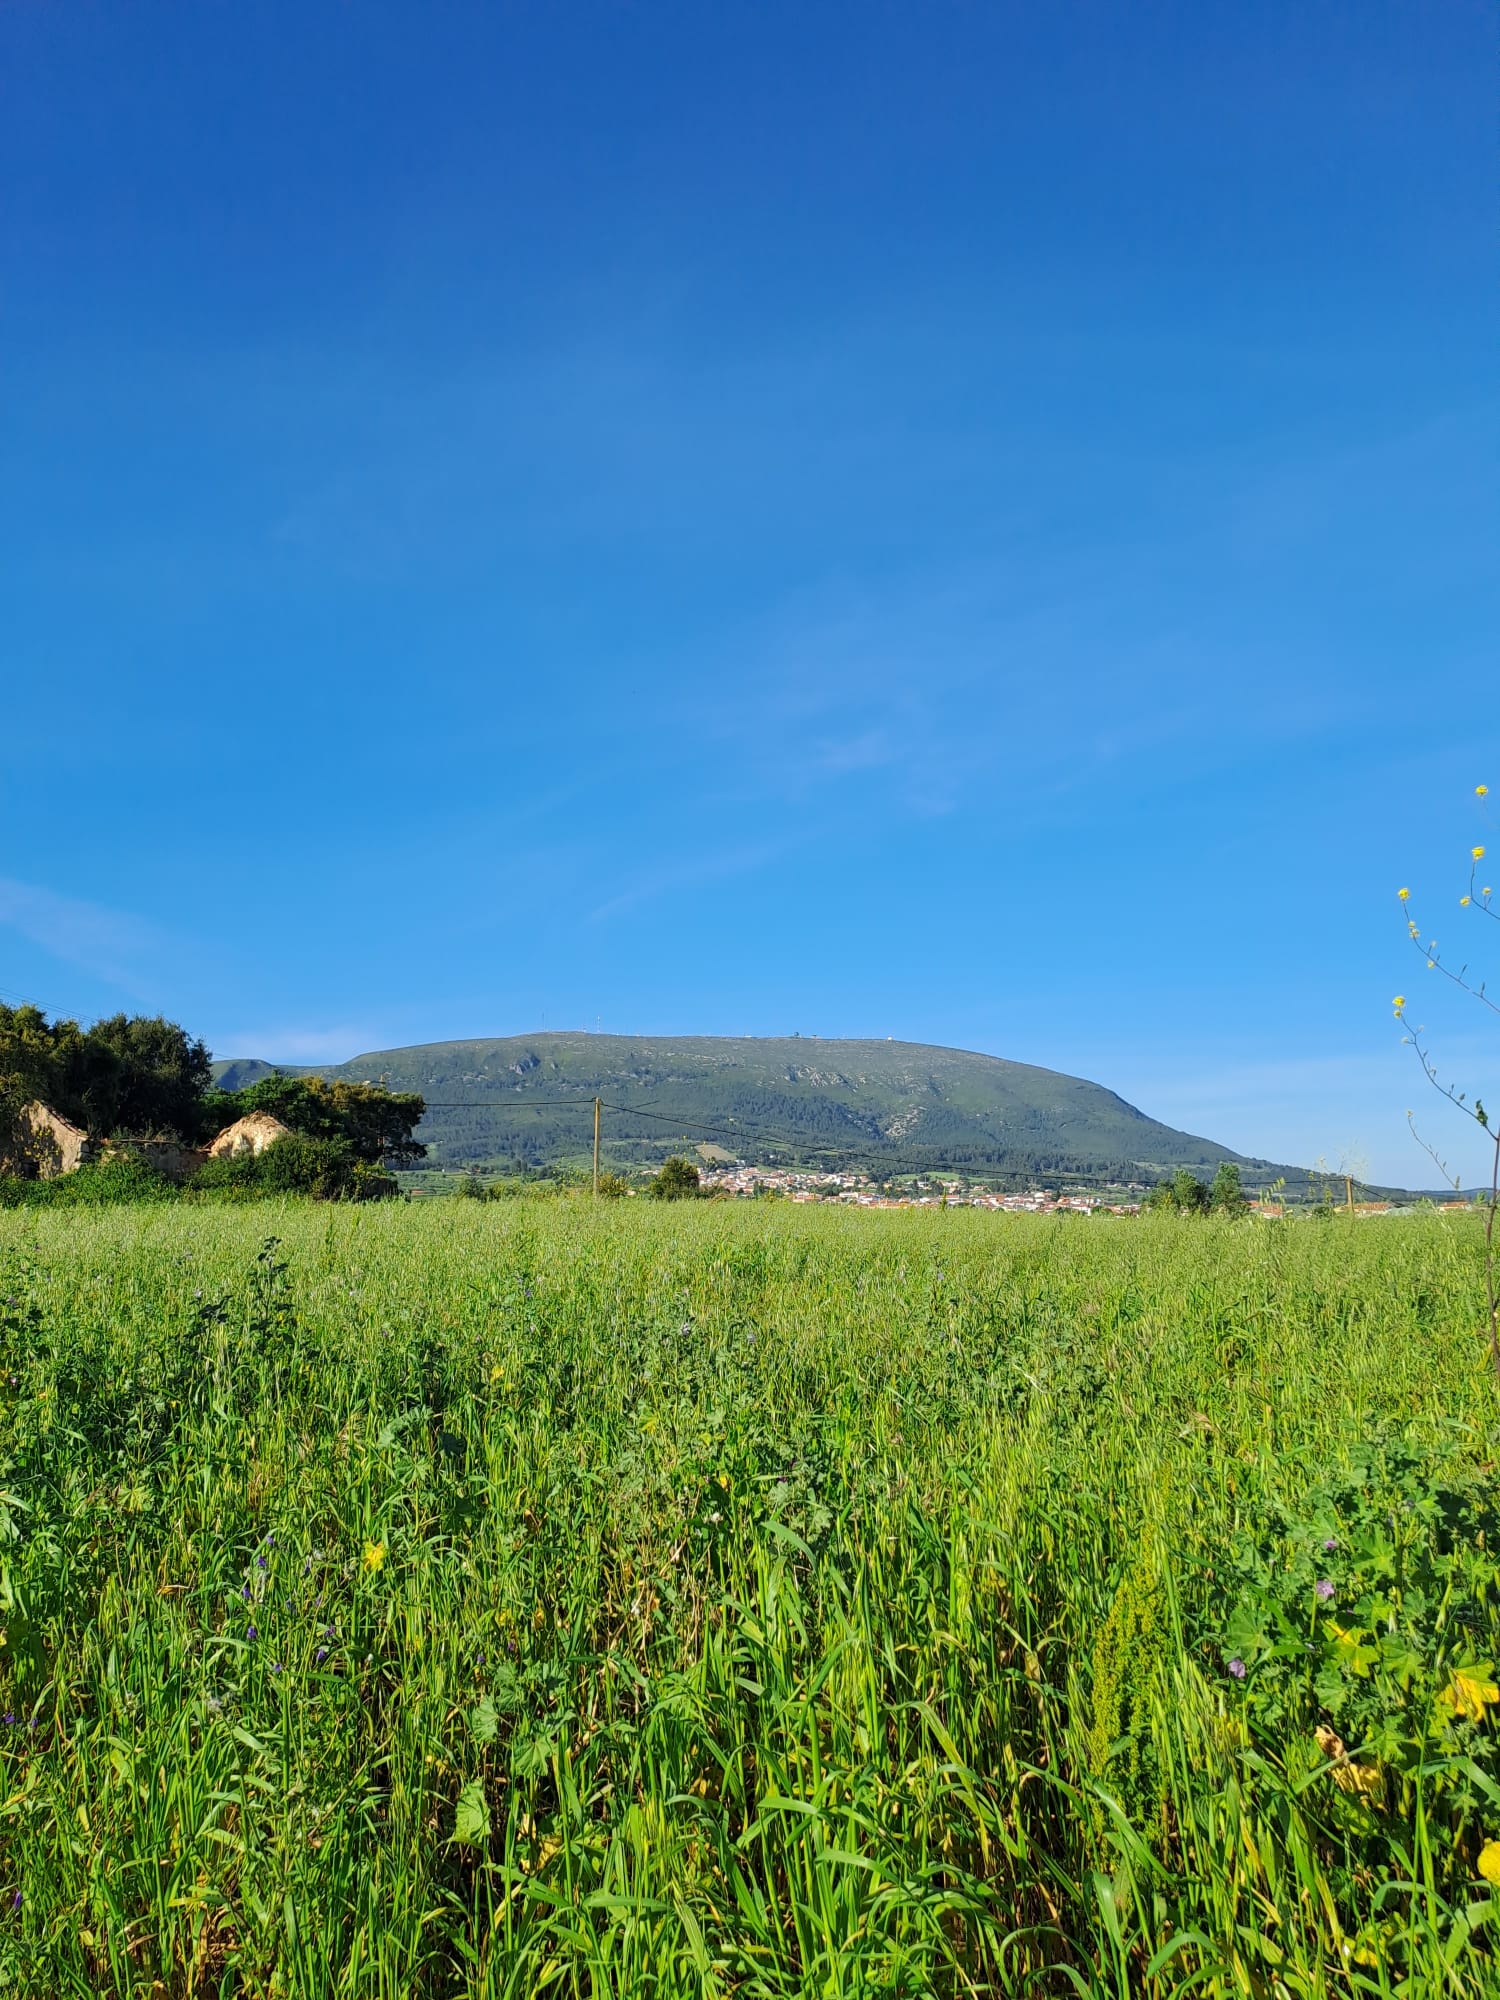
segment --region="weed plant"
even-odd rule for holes
[[[1319,1224],[853,1213],[782,1206],[480,1203],[325,1209],[288,1204],[0,1214],[0,1970],[16,1995],[416,1996],[943,1995],[1477,1996],[1500,1991],[1490,1927],[1500,1869],[1494,1389],[1476,1307],[1481,1235],[1466,1217]]]

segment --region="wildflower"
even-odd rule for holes
[[[257,1567],[262,1570],[267,1569],[268,1565],[266,1556],[262,1553],[257,1556]]]
[[[727,1474],[721,1473],[718,1477],[718,1483],[723,1490],[728,1490],[730,1483],[729,1478]]]
[[[16,1723],[16,1717],[13,1711],[6,1711],[4,1718],[4,1722],[7,1727],[14,1727]]]
[[[1399,1012],[1404,1006],[1404,996],[1398,995],[1393,997],[1393,1007]]]
[[[364,1545],[363,1560],[365,1568],[372,1573],[378,1572],[385,1562],[387,1551],[384,1541],[376,1542],[366,1540]]]
[[[1485,858],[1486,850],[1483,845],[1478,845],[1471,849],[1472,858],[1477,862]]]
[[[1409,888],[1403,887],[1397,891],[1398,898],[1404,902],[1409,900],[1410,893]]]
[[[1237,1656],[1228,1661],[1227,1670],[1230,1675],[1238,1680],[1243,1680],[1246,1676],[1247,1670],[1244,1661]]]
[[[1485,1845],[1478,1856],[1477,1871],[1482,1878],[1495,1885],[1500,1885],[1500,1840],[1490,1840]]]
[[[243,1601],[249,1602],[251,1598],[251,1589],[248,1583],[243,1586],[241,1594]]]
[[[1466,907],[1470,906],[1471,898],[1467,895],[1460,897],[1460,907]]]
[[[246,1637],[248,1641],[255,1642],[259,1636],[257,1627],[253,1624],[247,1627]]]
[[[1323,1579],[1317,1582],[1315,1586],[1315,1593],[1319,1600],[1326,1602],[1332,1599],[1335,1594],[1335,1586],[1331,1580]]]
[[[1488,785],[1481,784],[1475,787],[1475,796],[1482,798],[1488,795]]]
[[[279,1675],[284,1671],[283,1662],[273,1662],[271,1671],[275,1674]]]
[[[14,1891],[11,1905],[13,1912],[19,1912],[23,1904],[23,1896],[22,1892],[19,1888]]]
[[[315,1653],[315,1664],[321,1665],[327,1659],[329,1650],[326,1646],[320,1646]]]
[[[1323,1546],[1325,1552],[1333,1552],[1339,1547],[1336,1538],[1330,1537],[1325,1539]]]

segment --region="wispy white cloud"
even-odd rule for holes
[[[784,855],[794,843],[789,838],[696,855],[639,874],[618,893],[588,913],[591,921],[602,921],[679,890],[695,888],[709,882],[753,872]]]
[[[172,941],[165,931],[132,914],[62,895],[44,887],[0,876],[0,922],[56,958],[142,999],[157,983],[162,963],[172,952]]]

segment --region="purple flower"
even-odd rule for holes
[[[1236,1656],[1228,1661],[1227,1670],[1230,1675],[1238,1680],[1243,1680],[1246,1676],[1247,1670],[1244,1661]]]
[[[1317,1582],[1315,1586],[1315,1593],[1318,1599],[1325,1602],[1333,1598],[1335,1594],[1335,1585],[1331,1580],[1323,1579]]]
[[[16,1717],[13,1711],[6,1711],[4,1718],[4,1722],[7,1727],[14,1727],[16,1723]]]
[[[268,1566],[267,1559],[264,1554],[257,1555],[257,1567],[264,1571]]]
[[[16,1889],[13,1895],[11,1907],[13,1911],[17,1912],[22,1908],[23,1900],[23,1895],[21,1889]]]
[[[315,1663],[320,1665],[327,1659],[329,1649],[325,1646],[321,1646],[316,1650],[315,1657]]]
[[[242,1599],[248,1603],[251,1598],[251,1589],[248,1583],[242,1588]]]
[[[284,1671],[283,1664],[278,1661],[272,1663],[272,1672],[279,1675]]]
[[[1324,1551],[1330,1553],[1336,1551],[1338,1547],[1338,1543],[1335,1537],[1326,1538],[1323,1544]]]
[[[246,1636],[248,1641],[254,1642],[259,1638],[257,1626],[253,1625],[248,1626]]]

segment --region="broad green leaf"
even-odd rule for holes
[[[491,1832],[491,1822],[483,1780],[475,1780],[462,1788],[457,1803],[452,1841],[461,1845],[478,1845],[487,1841]]]

